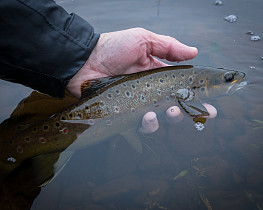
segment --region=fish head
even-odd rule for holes
[[[236,90],[240,89],[240,84],[245,76],[245,73],[239,71],[233,70],[221,69],[223,68],[215,69],[207,67],[203,67],[196,75],[195,80],[193,84],[191,89],[200,96],[203,97],[214,97],[227,94],[231,94],[235,92]]]

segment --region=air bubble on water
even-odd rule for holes
[[[214,5],[218,6],[222,6],[223,4],[223,2],[219,0],[216,0],[214,3]]]
[[[263,56],[262,55],[261,60],[263,60]]]
[[[250,37],[251,41],[259,41],[260,40],[260,36],[256,35]]]
[[[251,35],[255,35],[255,33],[254,32],[249,30],[249,31],[246,32],[246,34]]]
[[[231,23],[233,23],[237,21],[238,17],[234,15],[231,15],[224,17],[225,20]]]
[[[201,131],[205,128],[203,123],[199,122],[196,122],[195,125],[195,129],[196,127],[197,131]]]
[[[248,67],[252,70],[253,70],[257,67],[253,66]]]

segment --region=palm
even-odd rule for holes
[[[166,36],[158,35],[143,29],[136,28],[122,31],[102,34],[94,50],[86,63],[78,73],[72,78],[67,87],[75,96],[80,97],[80,84],[85,81],[97,78],[115,75],[125,74],[137,72],[160,67],[167,65],[152,56],[171,61],[181,61],[190,59],[196,56],[197,52],[196,48],[191,48],[170,37]]]

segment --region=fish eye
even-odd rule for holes
[[[234,77],[234,74],[229,72],[225,73],[224,76],[225,82],[229,82],[233,81]]]

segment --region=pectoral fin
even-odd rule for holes
[[[132,148],[134,148],[138,153],[142,153],[142,145],[140,140],[137,134],[136,135],[136,130],[129,130],[125,132],[123,132],[119,135],[121,135],[125,138]]]
[[[207,110],[202,104],[202,103],[199,102],[201,101],[190,101],[178,100],[178,101],[181,106],[185,111],[187,113],[191,116],[194,117],[209,116],[209,114]]]

